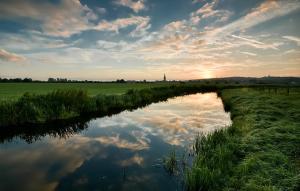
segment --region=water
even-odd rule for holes
[[[208,133],[227,126],[231,124],[230,115],[224,111],[222,103],[215,93],[207,93],[205,94],[196,94],[174,98],[162,103],[153,104],[147,107],[130,112],[128,111],[109,117],[98,118],[74,127],[60,130],[59,126],[45,132],[27,132],[6,136],[10,138],[3,138],[0,147],[0,190],[123,190],[178,190],[182,187],[176,177],[168,175],[162,165],[162,158],[175,149],[178,154],[183,154],[191,144],[198,133]]]

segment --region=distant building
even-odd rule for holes
[[[166,75],[164,73],[163,81],[166,81]]]

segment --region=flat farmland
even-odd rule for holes
[[[122,94],[131,89],[135,89],[137,90],[145,88],[157,87],[164,86],[171,83],[162,83],[159,82],[155,83],[0,83],[0,101],[7,100],[15,100],[21,97],[25,93],[27,92],[35,94],[46,94],[55,90],[66,90],[70,89],[83,90],[87,91],[90,96],[94,96],[98,94],[104,94],[108,95],[115,94]]]

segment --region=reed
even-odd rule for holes
[[[174,149],[168,156],[163,158],[163,161],[164,167],[169,174],[171,175],[175,174],[178,168],[177,164],[176,153]]]

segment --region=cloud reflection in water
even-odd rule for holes
[[[125,112],[118,116],[109,117],[96,120],[90,122],[91,127],[92,126],[103,128],[126,127],[130,125],[137,127],[143,132],[156,136],[158,136],[167,143],[174,145],[178,145],[185,146],[187,142],[192,141],[198,133],[206,134],[227,126],[231,125],[230,115],[229,113],[225,113],[221,99],[219,99],[215,93],[207,93],[205,94],[197,94],[169,99],[167,102],[151,105],[145,108],[139,109],[134,112]]]
[[[222,103],[215,93],[197,94],[170,99],[166,102],[156,104],[131,112],[124,112],[118,115],[96,119],[88,123],[89,128],[79,133],[64,139],[56,137],[47,136],[31,144],[27,144],[17,138],[14,142],[0,144],[0,179],[1,183],[0,190],[52,190],[89,189],[99,188],[117,190],[148,189],[175,189],[171,180],[163,173],[163,169],[157,169],[152,166],[158,159],[165,155],[173,148],[181,149],[190,144],[198,133],[208,133],[227,126],[231,124],[230,115],[224,112]],[[126,181],[124,181],[123,172],[126,168]]]

